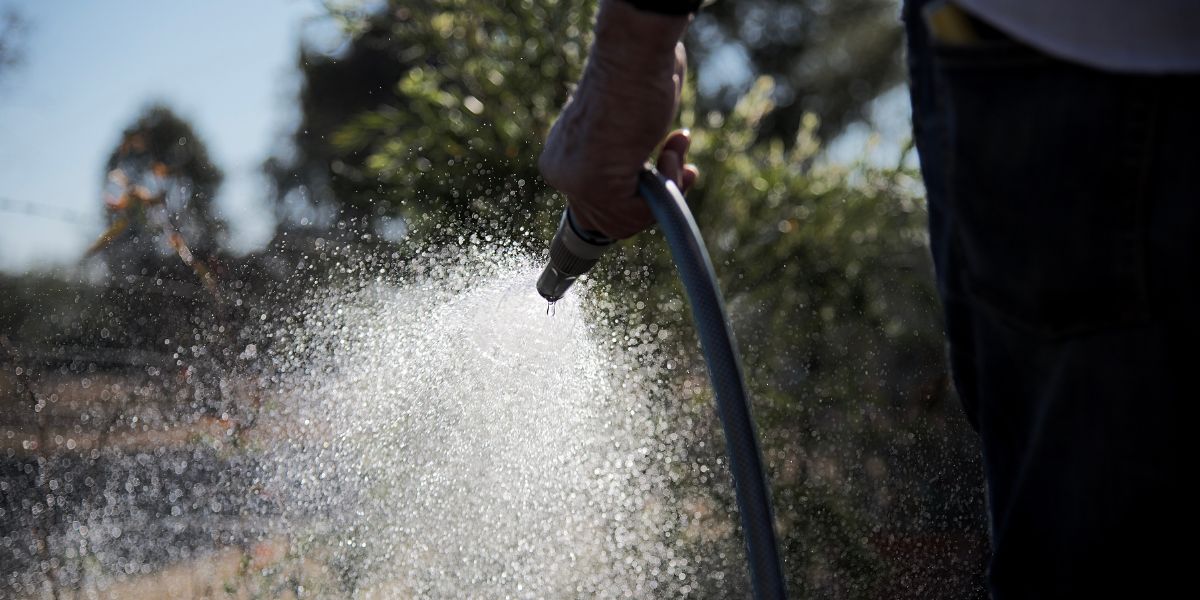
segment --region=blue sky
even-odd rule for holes
[[[102,204],[100,197],[103,162],[116,143],[121,130],[151,101],[165,102],[191,121],[227,177],[217,205],[229,222],[234,243],[244,250],[262,244],[272,228],[264,201],[264,182],[257,170],[263,159],[282,145],[296,116],[294,97],[299,81],[294,67],[301,33],[322,10],[317,0],[206,0],[202,2],[147,0],[0,0],[0,6],[14,6],[28,22],[23,63],[0,80],[0,198],[13,203],[31,203],[80,216],[83,222],[74,223],[23,214],[0,207],[0,269],[13,272],[72,265],[101,228]]]

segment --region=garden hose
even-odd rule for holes
[[[750,579],[755,599],[785,599],[786,593],[774,527],[769,488],[750,408],[742,367],[713,267],[697,226],[682,194],[674,184],[651,167],[639,175],[638,191],[645,200],[663,233],[690,303],[726,440],[728,456],[745,540]],[[538,282],[538,291],[551,302],[560,298],[575,279],[593,265],[611,241],[578,229],[567,211],[551,244],[551,259]]]

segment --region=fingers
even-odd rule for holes
[[[659,173],[674,182],[676,186],[682,188],[682,178],[684,165],[682,156],[677,151],[669,149],[664,149],[660,154],[656,165]]]
[[[684,167],[687,152],[690,145],[690,133],[686,130],[676,130],[669,134],[661,149],[656,165],[661,174],[675,182],[677,186],[682,188]]]
[[[572,206],[572,212],[577,224],[584,230],[597,231],[612,239],[622,239],[630,237],[649,227],[655,221],[647,205],[639,196],[614,199],[606,203],[605,211],[592,210],[583,206]]]
[[[682,179],[681,191],[686,194],[691,188],[699,177],[699,171],[695,164],[685,164]]]
[[[686,159],[691,140],[689,130],[684,129],[671,132],[663,145],[656,166],[660,173],[674,182],[685,193],[691,188],[698,176],[698,171],[695,165],[687,164]]]

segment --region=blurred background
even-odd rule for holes
[[[190,589],[190,596],[303,596],[357,596],[364,592],[342,557],[323,561],[325,579],[307,580],[311,565],[283,577],[277,532],[250,523],[273,509],[255,496],[269,367],[258,361],[274,343],[262,323],[299,310],[304,298],[353,264],[402,264],[429,248],[452,246],[473,235],[540,258],[563,205],[535,171],[541,141],[582,68],[595,2],[422,0],[161,3],[133,0],[98,3],[0,0],[0,493],[0,598],[131,596],[165,576],[204,562],[209,582]],[[923,193],[911,147],[898,6],[891,0],[740,0],[706,6],[688,33],[689,80],[680,124],[694,131],[692,157],[703,175],[689,198],[714,256],[744,355],[773,484],[791,591],[798,598],[981,598],[986,539],[977,444],[950,388],[927,245]],[[701,378],[702,367],[665,247],[650,235],[602,261],[590,284],[623,306],[624,324],[681,331],[663,352],[686,365],[662,385],[701,416],[687,423],[705,443],[688,449],[690,461],[720,469],[722,444]],[[712,500],[703,518],[730,525],[695,550],[697,568],[740,572],[740,545],[727,477],[695,476],[675,482]],[[131,477],[200,485],[241,511],[171,512],[177,503],[121,490]],[[132,516],[125,535],[80,535],[81,516],[119,506]],[[694,597],[744,597],[745,583],[732,576],[684,590]],[[171,552],[141,552],[148,542]],[[299,562],[323,562],[315,550]]]

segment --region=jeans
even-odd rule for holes
[[[987,582],[993,598],[1150,597],[1192,587],[1185,562],[1196,529],[1184,488],[1195,447],[1183,441],[1200,394],[1192,369],[1200,334],[1200,189],[1200,76],[1147,76],[1109,73],[1051,58],[992,29],[979,44],[948,46],[932,41],[920,16],[921,0],[905,4],[914,133],[928,196],[930,239],[945,320],[953,379],[967,417],[981,437],[992,552]]]

